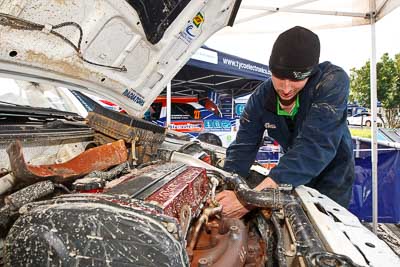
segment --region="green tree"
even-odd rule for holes
[[[399,114],[400,110],[400,54],[395,55],[394,59],[390,58],[386,52],[377,63],[377,96],[383,107],[385,120],[388,127],[400,127],[400,118]],[[356,101],[361,105],[370,108],[370,63],[369,61],[359,69],[352,68],[350,74],[350,101]]]

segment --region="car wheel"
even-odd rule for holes
[[[367,120],[365,123],[365,126],[370,127],[371,127],[371,121]]]
[[[349,121],[347,119],[347,125],[350,125]]]
[[[222,146],[222,143],[219,137],[213,134],[207,133],[199,135],[197,139],[198,139],[203,142],[208,143],[213,145]]]

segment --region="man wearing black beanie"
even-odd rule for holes
[[[238,174],[247,179],[249,184],[254,183],[249,177],[249,170],[254,161],[265,132],[279,143],[285,152],[276,167],[272,169],[267,177],[261,181],[257,181],[255,189],[259,191],[265,188],[275,187],[279,184],[305,185],[315,188],[345,207],[349,205],[354,177],[354,163],[351,137],[347,124],[347,103],[349,92],[349,79],[346,73],[340,68],[328,62],[319,63],[320,45],[318,36],[311,31],[302,27],[297,26],[280,34],[274,44],[270,58],[269,65],[272,77],[261,85],[251,96],[240,119],[240,126],[236,139],[228,149],[224,169]],[[223,206],[223,214],[232,217],[240,217],[247,213],[249,207],[244,207],[237,199],[233,191],[224,191],[217,195],[217,199]]]

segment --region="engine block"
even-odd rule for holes
[[[182,223],[187,222],[188,216],[195,217],[200,213],[202,206],[210,192],[209,184],[205,169],[201,168],[187,166],[181,163],[165,163],[165,164],[149,166],[141,169],[136,173],[126,175],[117,180],[111,187],[106,189],[104,193],[119,195],[128,195],[134,199],[139,199],[159,207],[162,214],[168,215],[177,219]]]

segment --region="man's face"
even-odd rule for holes
[[[290,101],[294,100],[297,95],[304,87],[308,80],[308,78],[307,78],[303,80],[293,80],[281,78],[275,77],[277,76],[272,75],[272,81],[274,88],[281,100],[286,101]]]

